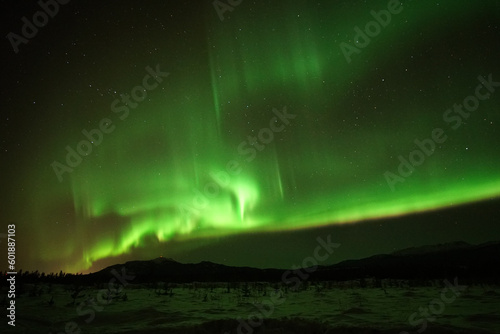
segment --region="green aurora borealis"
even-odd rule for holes
[[[500,197],[499,113],[500,87],[454,130],[442,114],[474,93],[480,75],[500,82],[499,43],[500,6],[498,1],[402,1],[404,9],[347,63],[340,44],[356,45],[354,28],[374,20],[369,11],[387,9],[388,1],[271,1],[253,2],[244,0],[221,21],[210,1],[172,5],[156,1],[146,5],[106,4],[104,11],[76,2],[62,7],[60,13],[11,59],[25,71],[12,77],[19,80],[8,100],[13,112],[24,112],[24,116],[12,116],[17,125],[16,135],[11,128],[6,136],[11,145],[23,135],[23,156],[6,169],[17,175],[6,187],[17,203],[10,206],[4,221],[31,222],[19,230],[26,231],[24,261],[28,264],[40,263],[51,270],[88,271],[96,261],[128,254],[135,249],[151,249],[151,258],[158,253],[159,244],[165,257],[173,240],[176,245],[195,240],[207,245],[226,236],[260,232],[276,232],[372,220],[434,210]],[[413,173],[391,191],[383,174],[387,171],[397,173],[400,155],[406,158],[417,147],[413,141],[430,138],[434,128],[442,128],[447,138]],[[115,128],[59,183],[51,164],[55,161],[65,164],[66,146],[74,147],[85,138],[81,131],[97,128],[102,118],[109,118]],[[130,113],[122,120],[110,105],[143,81],[148,66],[170,73],[134,107],[118,103]],[[20,31],[20,20],[11,18],[11,30]],[[289,120],[276,115],[291,114]]]

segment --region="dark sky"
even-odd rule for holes
[[[342,244],[328,264],[413,246],[463,240],[474,244],[499,239],[500,156],[498,152],[500,91],[499,37],[500,7],[498,1],[467,2],[379,1],[232,1],[232,6],[222,1],[123,1],[72,1],[62,4],[50,1],[44,10],[38,2],[3,2],[1,140],[1,233],[7,233],[7,224],[16,224],[17,268],[45,271],[89,272],[113,263],[164,256],[186,263],[207,260],[224,264],[287,268],[312,254],[320,237]]]

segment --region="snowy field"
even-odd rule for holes
[[[446,290],[446,284],[441,280],[431,281],[427,287],[410,287],[405,282],[385,280],[377,287],[357,281],[349,282],[306,282],[297,290],[278,283],[253,283],[131,284],[118,290],[109,290],[107,285],[84,287],[53,285],[26,285],[24,294],[16,298],[16,328],[8,326],[6,333],[205,333],[399,333],[500,333],[500,286],[478,285],[464,287],[459,291]]]

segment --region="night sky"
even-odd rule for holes
[[[2,86],[0,126],[2,233],[7,233],[7,224],[16,223],[17,268],[45,271],[90,272],[114,263],[165,256],[184,262],[210,261],[231,265],[289,268],[313,252],[318,235],[342,244],[328,264],[413,246],[462,240],[473,244],[500,239],[500,131],[500,2],[495,0],[475,1],[337,1],[187,1],[68,1],[47,7],[50,15],[36,14],[44,9],[35,0],[29,4],[11,0],[3,3]],[[41,27],[30,28],[34,19]]]

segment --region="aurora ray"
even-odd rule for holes
[[[209,2],[204,13],[187,4],[193,22],[204,21],[200,27],[177,21],[146,4],[143,9],[163,23],[154,23],[146,37],[130,30],[124,36],[118,28],[108,32],[115,46],[109,48],[87,47],[97,29],[66,22],[83,36],[75,50],[87,56],[68,56],[74,63],[53,72],[58,63],[46,56],[40,56],[39,78],[50,77],[53,87],[41,89],[37,104],[28,106],[40,126],[33,136],[41,144],[24,155],[36,159],[36,167],[23,164],[15,181],[31,191],[20,198],[33,205],[25,213],[20,209],[6,217],[31,221],[36,235],[30,238],[36,250],[27,255],[30,262],[65,263],[64,271],[88,271],[97,261],[130,253],[135,249],[168,249],[173,242],[210,243],[221,237],[266,231],[273,232],[359,222],[433,210],[500,197],[498,134],[500,91],[496,91],[455,131],[441,118],[446,109],[473,93],[479,75],[500,80],[497,58],[499,30],[493,27],[500,14],[497,0],[480,4],[443,0],[438,5],[419,1],[403,1],[403,10],[348,62],[340,47],[341,42],[356,45],[354,28],[375,19],[369,12],[387,9],[388,1],[349,1],[241,3],[222,23]],[[83,137],[81,130],[95,128],[105,116],[117,127],[59,183],[50,164],[54,161],[64,162],[67,145],[74,148]],[[397,172],[399,155],[406,157],[416,148],[413,140],[428,138],[434,128],[443,128],[448,138],[392,192],[383,176],[385,171]],[[142,83],[146,66],[158,65],[170,74],[136,108],[120,103],[131,112],[124,121],[109,107],[113,101]],[[117,24],[123,28],[145,20],[128,16]],[[74,76],[69,84],[66,78],[84,66],[88,72]],[[30,85],[32,91],[45,86],[42,79]],[[70,45],[71,36],[63,36],[58,43]],[[55,221],[65,227],[53,232]],[[125,51],[115,45],[133,45]],[[96,64],[86,65],[89,55]],[[175,12],[175,8],[164,8],[166,13]]]

